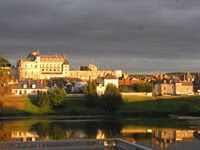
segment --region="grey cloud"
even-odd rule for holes
[[[16,1],[9,0],[5,1],[0,1],[0,54],[9,57],[13,63],[20,57],[25,57],[30,50],[36,48],[41,48],[43,53],[59,53],[69,55],[70,61],[73,64],[87,63],[92,58],[98,63],[105,67],[109,65],[112,68],[121,68],[127,71],[134,72],[145,72],[177,70],[181,71],[189,70],[198,71],[198,60],[200,53],[199,49],[200,45],[200,33],[199,29],[200,19],[200,1],[196,0],[178,0],[178,4],[175,0],[41,0],[28,1],[26,0],[18,0]],[[142,24],[143,30],[138,29]]]

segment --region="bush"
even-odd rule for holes
[[[96,85],[95,81],[90,81],[92,82],[89,82],[87,86],[86,85],[84,89],[85,97],[85,102],[86,106],[90,107],[91,108],[95,108],[97,106],[98,96],[96,90]]]
[[[106,88],[105,94],[100,97],[99,103],[101,107],[102,108],[106,111],[110,112],[113,111],[117,110],[122,103],[122,97],[118,89],[118,88],[111,84],[109,84]]]
[[[50,106],[50,101],[49,96],[47,92],[39,92],[38,95],[38,106],[42,108],[49,108]]]
[[[136,84],[133,88],[136,92],[148,92],[146,93],[151,92],[153,91],[153,85],[150,83],[140,83]]]
[[[64,88],[56,88],[49,90],[48,93],[50,99],[51,105],[55,108],[61,106],[64,102],[64,100],[67,95],[67,94]]]
[[[88,94],[85,96],[85,100],[86,106],[87,106],[91,108],[95,108],[97,105],[98,99],[98,95],[96,94]]]

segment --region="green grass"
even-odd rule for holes
[[[185,114],[200,113],[200,97],[198,96],[192,96],[188,97],[153,97],[149,98],[145,97],[144,99],[140,97],[141,98],[135,97],[130,98],[127,100],[126,98],[123,104],[120,108],[118,112],[121,113],[130,114],[139,113],[143,113],[147,114],[148,113],[167,114]]]
[[[124,97],[124,101],[117,112],[114,113],[117,115],[121,115],[148,114],[154,114],[158,115],[169,114],[188,114],[192,115],[195,114],[200,115],[200,96],[180,97],[146,97],[135,96],[131,97]],[[63,107],[55,110],[56,109],[45,109],[41,108],[36,105],[35,104],[36,99],[31,99],[27,97],[15,97],[13,98],[8,98],[8,102],[11,106],[15,106],[19,104],[23,104],[25,106],[23,110],[21,109],[5,108],[5,115],[8,116],[13,116],[36,115],[105,115],[106,113],[102,110],[99,108],[92,109],[87,107],[86,106],[83,98],[68,98],[66,99]]]

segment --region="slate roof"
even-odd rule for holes
[[[104,79],[117,79],[114,75],[110,74],[107,74]]]

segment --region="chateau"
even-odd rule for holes
[[[39,50],[37,49],[36,51],[32,52],[28,55],[26,59],[21,59],[17,62],[18,72],[18,76],[19,80],[26,79],[33,79],[38,80],[54,78],[62,78],[66,77],[79,78],[84,81],[91,80],[93,80],[100,76],[105,76],[110,73],[117,77],[121,77],[122,75],[122,71],[120,70],[113,70],[115,71],[107,70],[98,70],[98,69],[93,63],[88,65],[86,70],[70,70],[70,66],[68,61],[66,57],[62,55],[56,55],[58,54],[52,55],[41,55]]]

